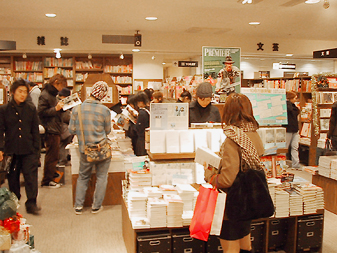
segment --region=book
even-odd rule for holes
[[[221,157],[220,157],[214,153],[211,149],[204,147],[198,147],[196,151],[195,160],[195,162],[200,164],[203,165],[205,161],[206,163],[206,164],[210,165],[216,168],[219,168],[221,163]]]
[[[82,102],[78,95],[78,93],[75,93],[63,99],[62,100],[63,104],[64,102],[63,110],[67,110],[72,108],[77,105],[81,104]]]

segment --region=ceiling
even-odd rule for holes
[[[327,10],[323,8],[323,0],[316,4],[305,4],[303,0],[253,0],[253,4],[241,4],[241,0],[127,0],[119,1],[109,0],[81,0],[77,1],[61,0],[12,0],[8,1],[1,1],[1,14],[0,29],[46,29],[51,30],[55,29],[95,31],[105,31],[109,34],[118,34],[133,35],[137,29],[143,32],[168,32],[186,34],[203,34],[207,35],[212,34],[231,36],[243,35],[249,37],[253,36],[267,38],[287,38],[313,40],[337,41],[337,0],[330,0],[330,6]],[[158,21],[146,21],[145,16],[158,16]],[[46,18],[44,13],[57,13],[57,18]],[[258,21],[262,23],[257,26],[247,24],[252,21]]]

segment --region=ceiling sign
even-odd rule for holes
[[[337,58],[337,48],[333,48],[335,49],[328,49],[324,50],[316,51],[313,52],[313,58]]]
[[[178,61],[178,67],[198,67],[198,61]]]

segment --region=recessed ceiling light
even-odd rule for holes
[[[248,24],[253,25],[259,25],[261,23],[259,22],[251,22]]]
[[[56,17],[56,14],[52,13],[48,13],[44,15],[47,17],[52,18]]]
[[[320,0],[306,0],[305,3],[308,4],[315,4],[320,2]]]
[[[141,50],[139,49],[132,49],[133,52],[139,52]]]
[[[145,19],[149,21],[156,21],[157,19],[157,17],[146,17]]]
[[[167,63],[164,62],[161,64],[165,65]]]
[[[292,54],[286,54],[287,57],[292,57],[294,55]]]

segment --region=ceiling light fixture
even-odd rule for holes
[[[306,0],[305,3],[308,4],[315,4],[320,2],[320,0]]]
[[[57,16],[56,15],[55,13],[48,13],[44,15],[49,18],[53,18]]]
[[[294,55],[292,54],[286,54],[287,57],[292,57]]]
[[[124,59],[124,57],[123,52],[120,56],[120,59]]]
[[[26,59],[27,57],[26,53],[23,53],[22,58]]]
[[[167,63],[164,62],[161,64],[165,65]]]
[[[88,59],[92,59],[92,56],[89,52],[88,57]]]
[[[328,9],[330,6],[329,0],[324,0],[323,7],[323,8]]]
[[[260,25],[260,22],[254,21],[255,22],[250,22],[249,25]]]
[[[242,3],[243,4],[247,4],[245,3],[252,4],[252,0],[243,0]]]
[[[145,19],[149,21],[155,21],[159,18],[155,17],[146,17]]]
[[[133,52],[140,52],[140,49],[132,49]]]
[[[152,56],[151,59],[154,60],[155,60],[155,56]]]

